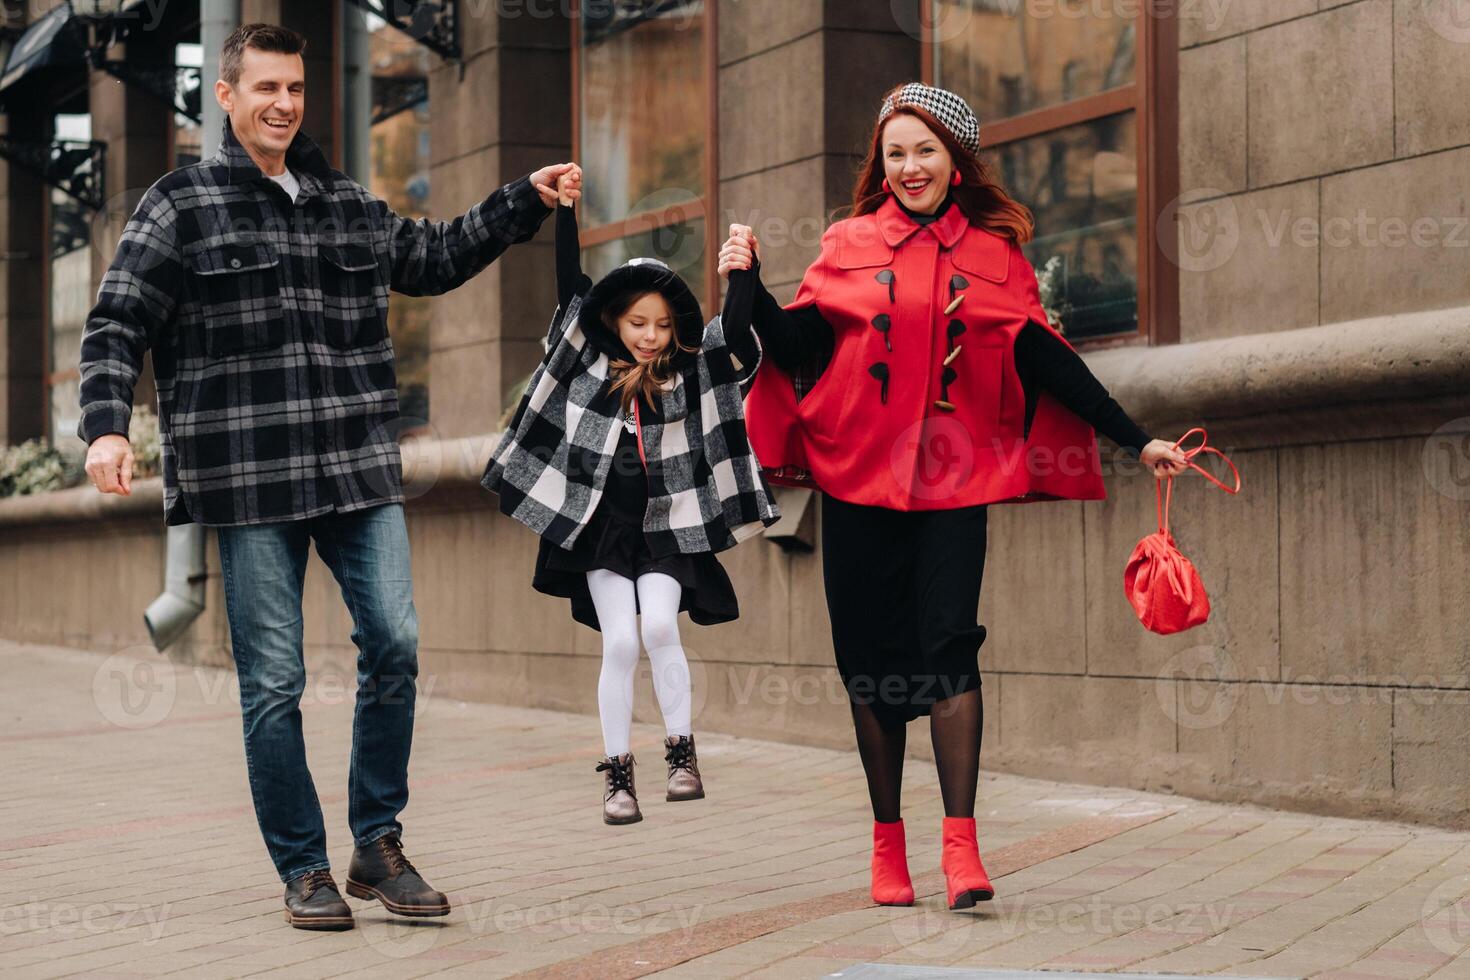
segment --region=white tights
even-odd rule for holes
[[[655,690],[668,735],[691,735],[691,686],[688,664],[680,642],[677,619],[683,587],[672,577],[659,573],[642,574],[635,583],[609,570],[599,569],[586,573],[603,638],[603,658],[598,689],[599,708],[606,755],[617,756],[629,751],[634,695],[634,681],[640,654],[639,608],[641,609],[641,645],[648,651]]]

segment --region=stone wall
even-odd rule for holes
[[[1470,81],[1466,45],[1435,29],[1418,2],[1253,2],[1218,5],[1224,20],[1180,24],[1183,229],[1230,233],[1181,243],[1181,345],[1099,351],[1087,359],[1122,403],[1162,436],[1202,422],[1239,465],[1246,491],[1232,499],[1195,477],[1181,480],[1175,497],[1175,535],[1198,566],[1215,608],[1204,627],[1170,638],[1142,631],[1121,594],[1126,555],[1154,523],[1153,482],[1122,466],[1108,475],[1108,501],[995,508],[979,615],[991,633],[982,651],[987,768],[1313,810],[1470,826],[1470,584],[1470,248],[1458,248],[1470,112],[1453,81]],[[474,485],[505,390],[532,366],[552,287],[549,228],[460,291],[435,302],[432,370],[433,432],[460,442],[416,444],[406,452],[423,492],[408,506],[425,677],[437,695],[594,712],[599,637],[529,586],[536,542]],[[830,210],[845,202],[873,104],[887,87],[918,72],[918,47],[882,4],[749,0],[719,5],[720,220],[755,224],[765,243],[765,277],[782,299],[793,294]],[[100,500],[89,490],[0,503],[0,636],[108,651],[147,643],[140,613],[162,586],[163,539],[156,481],[143,481],[133,500]],[[759,537],[724,558],[741,597],[742,619],[712,630],[687,626],[699,728],[845,747],[852,737],[835,675],[817,553],[789,552]],[[434,210],[451,218],[501,182],[570,153],[570,88],[565,23],[528,17],[466,22],[466,65],[439,67],[432,78]],[[313,557],[307,579],[307,639],[313,666],[351,664],[350,623],[328,571]],[[212,541],[209,607],[172,657],[230,663]],[[1394,245],[1390,218],[1435,231],[1440,240]],[[655,703],[646,676],[640,683],[640,717],[652,718]],[[4,231],[19,226],[14,176]],[[929,741],[916,729],[910,751],[925,757]],[[1360,212],[1377,231],[1354,231]]]

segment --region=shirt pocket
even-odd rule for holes
[[[185,251],[184,260],[194,277],[204,328],[204,348],[209,357],[218,358],[281,347],[286,335],[280,278],[279,257],[272,247],[262,242],[225,242],[200,245]]]
[[[387,334],[386,324],[378,297],[378,262],[376,253],[369,245],[358,243],[323,244],[319,247],[323,328],[328,345],[341,349],[370,346],[381,342]]]

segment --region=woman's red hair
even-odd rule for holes
[[[884,190],[883,134],[887,124],[900,115],[910,115],[928,127],[948,150],[956,168],[961,175],[961,184],[950,189],[951,197],[972,224],[1005,236],[1022,245],[1032,238],[1034,223],[1030,210],[1009,196],[993,177],[978,155],[961,146],[944,126],[930,113],[921,107],[906,104],[900,106],[874,126],[868,153],[860,169],[853,193],[852,217],[875,213],[890,194]],[[903,86],[897,86],[885,98],[894,96]]]

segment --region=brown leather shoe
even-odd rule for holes
[[[350,908],[340,895],[330,871],[323,869],[304,874],[287,882],[284,899],[286,921],[295,928],[338,931],[353,929],[354,922]]]
[[[635,760],[630,752],[617,757],[607,757],[598,764],[596,771],[605,773],[604,822],[613,825],[631,824],[641,821],[642,817],[637,800],[634,773]]]
[[[669,768],[666,801],[696,800],[705,797],[698,765],[693,736],[685,736],[670,736],[665,741],[666,751],[665,758]]]
[[[403,853],[400,840],[396,834],[389,834],[368,845],[354,850],[346,881],[347,893],[355,898],[379,901],[389,912],[406,917],[430,917],[449,915],[450,903],[443,893],[433,889],[419,874]]]

